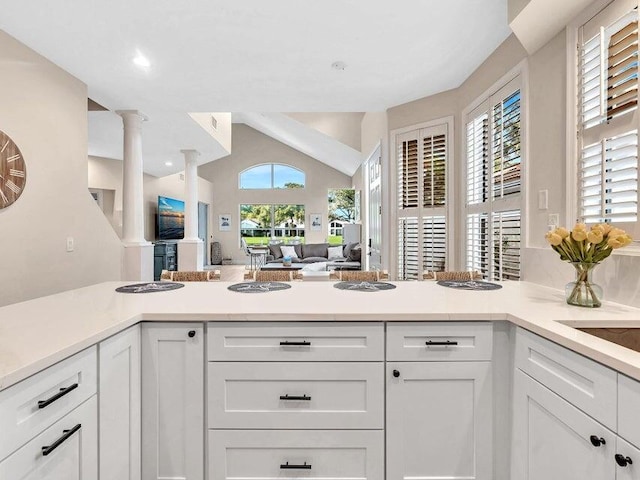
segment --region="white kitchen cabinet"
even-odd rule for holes
[[[95,395],[32,439],[0,463],[0,480],[98,480],[97,400]]]
[[[99,344],[99,396],[100,480],[139,480],[141,473],[140,453],[141,447],[140,437],[141,433],[141,369],[140,346],[140,326],[136,325],[104,341]]]
[[[614,459],[616,464],[616,480],[640,480],[640,450],[639,450],[618,436],[616,439],[616,447]]]
[[[386,427],[387,449],[387,480],[422,479],[456,479],[493,480],[492,451],[492,407],[491,362],[389,362],[387,366],[387,404]]]
[[[516,370],[514,379],[513,442],[512,473],[511,478],[521,480],[614,480],[616,473],[616,465],[614,458],[616,451],[616,437],[614,433],[584,413],[520,370]]]
[[[174,323],[151,324],[142,325],[142,476],[143,480],[179,479],[184,480],[202,480],[204,476],[204,437],[205,433],[204,406],[204,332],[202,324]]]

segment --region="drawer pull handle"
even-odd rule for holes
[[[426,341],[426,345],[429,346],[454,346],[458,345],[458,341],[452,341],[448,340],[444,341],[432,341],[428,340],[430,341]]]
[[[615,457],[614,457],[617,463],[620,467],[625,467],[628,465],[634,464],[631,458],[620,454],[616,454]]]
[[[42,447],[42,455],[45,456],[49,455],[51,453],[81,428],[81,424],[77,424],[72,428],[67,430],[63,430],[63,435],[59,438],[53,443],[51,445]]]
[[[42,409],[46,407],[64,396],[79,387],[78,383],[75,383],[65,388],[61,388],[59,392],[47,399],[38,401],[38,408]]]
[[[188,333],[188,337],[191,338],[195,337],[196,333],[196,331],[194,330],[190,330]]]
[[[308,341],[280,341],[280,346],[311,346],[311,343]]]
[[[305,461],[303,465],[295,464],[289,464],[289,462],[284,463],[286,464],[280,464],[280,469],[302,469],[311,470],[312,466],[306,462]]]
[[[287,394],[279,396],[280,400],[309,401],[311,400],[311,397],[305,394],[301,396],[295,396]]]
[[[606,445],[606,442],[604,438],[596,436],[597,435],[591,435],[590,437],[590,441],[594,447],[599,447],[602,445]]]

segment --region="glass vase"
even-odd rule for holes
[[[567,304],[591,308],[596,308],[601,306],[601,301],[603,294],[602,288],[598,285],[592,282],[591,277],[592,271],[599,263],[575,262],[571,262],[575,269],[576,275],[576,280],[567,284],[565,288]]]

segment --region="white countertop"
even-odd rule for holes
[[[570,306],[565,303],[563,292],[525,282],[502,282],[503,288],[495,291],[462,291],[442,287],[433,282],[397,282],[395,290],[372,292],[343,291],[333,287],[334,282],[293,282],[291,289],[270,293],[246,294],[228,291],[226,282],[186,283],[184,288],[171,291],[145,294],[127,294],[115,292],[115,288],[127,283],[109,282],[95,285],[0,308],[0,391],[140,321],[387,321],[510,321],[626,374],[640,381],[640,353],[625,348],[577,330],[567,325],[601,327],[640,327],[640,309],[605,302],[601,308],[591,309]]]

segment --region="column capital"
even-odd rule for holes
[[[184,155],[185,159],[185,161],[193,161],[197,159],[200,155],[200,151],[193,149],[183,149],[179,151]]]
[[[140,122],[148,121],[149,117],[138,110],[116,110],[115,113],[122,117],[124,121],[131,119],[135,119],[137,116]]]

